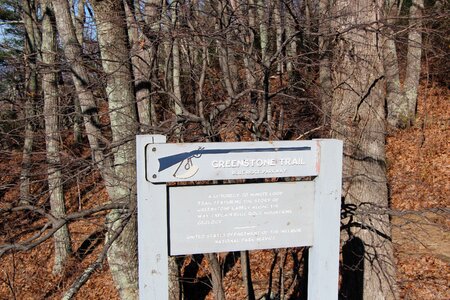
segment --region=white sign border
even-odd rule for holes
[[[308,277],[308,299],[331,300],[338,299],[339,251],[340,215],[342,171],[342,140],[313,140],[318,142],[318,162],[317,169],[319,173],[315,180],[315,202],[313,215],[314,225],[314,245],[309,248]],[[169,254],[168,249],[167,188],[165,183],[151,183],[146,180],[146,148],[156,144],[166,143],[165,135],[137,135],[136,140],[137,174],[138,207],[139,293],[140,299],[159,300],[168,298],[168,262]]]

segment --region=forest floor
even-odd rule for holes
[[[415,125],[410,128],[392,133],[388,138],[387,145],[388,178],[390,187],[391,207],[402,212],[392,217],[392,233],[397,261],[398,273],[397,280],[401,289],[401,295],[403,299],[450,299],[450,158],[449,154],[450,132],[450,100],[449,89],[433,86],[426,86],[422,85],[418,105],[418,112]]]
[[[449,153],[450,129],[450,92],[448,88],[422,85],[417,118],[415,125],[404,130],[390,132],[387,141],[387,160],[391,205],[395,212],[392,218],[393,230],[392,234],[397,262],[397,277],[402,299],[450,299],[450,204],[450,158]],[[93,217],[75,222],[70,225],[74,250],[77,255],[68,263],[63,276],[52,275],[53,244],[50,239],[30,251],[4,255],[0,261],[0,299],[60,299],[62,294],[82,272],[99,254],[104,243],[103,236],[104,215],[100,214]],[[250,253],[251,268],[256,296],[261,296],[268,292],[275,294],[281,289],[295,299],[295,282],[301,285],[297,275],[301,270],[297,269],[302,257],[302,249],[254,251]],[[107,197],[96,173],[86,174],[78,173],[76,181],[67,181],[66,196],[69,212],[92,207],[104,202]],[[0,190],[0,208],[4,208],[16,201],[18,194],[17,184],[19,176],[21,151],[0,156],[0,186],[9,188]],[[43,221],[34,215],[12,215],[6,220],[0,220],[0,244],[19,238],[26,238],[42,227]],[[77,294],[76,299],[119,299],[105,261],[102,268],[94,273]],[[245,292],[240,271],[239,253],[234,257],[218,255],[221,260],[230,260],[229,269],[224,279],[224,285],[228,299],[244,299]],[[204,259],[193,280],[208,292],[208,286],[203,279],[208,276]],[[29,229],[23,234],[10,229],[11,221],[23,231],[25,227]],[[32,187],[36,193],[42,191],[42,183]],[[44,206],[48,199],[43,195],[41,201]],[[188,259],[182,271],[188,272]],[[77,155],[88,155],[82,148]],[[42,156],[38,161],[46,161]]]

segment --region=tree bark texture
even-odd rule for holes
[[[218,254],[210,253],[209,254],[205,254],[205,256],[209,264],[209,269],[211,273],[211,278],[214,298],[217,300],[225,300],[225,293],[223,288],[222,279],[222,269],[216,255]]]
[[[323,118],[323,124],[330,125],[332,102],[332,97],[333,91],[331,71],[330,52],[330,0],[319,0],[319,36],[318,40],[319,44],[319,53],[320,57],[319,68],[319,75],[320,93]]]
[[[106,77],[106,93],[108,101],[113,148],[113,182],[104,182],[108,188],[108,193],[111,201],[121,201],[129,203],[132,213],[136,207],[136,195],[135,142],[134,138],[138,127],[129,51],[129,46],[123,2],[119,0],[108,0],[106,1],[91,1],[94,11],[103,70]],[[120,295],[121,299],[137,299],[138,295],[137,278],[137,239],[136,216],[134,212],[126,219],[126,214],[120,210],[112,210],[107,216],[108,228],[107,240],[114,235],[114,231],[126,224],[122,233],[111,246],[107,256],[112,276]]]
[[[408,104],[403,95],[401,85],[400,83],[399,70],[397,51],[393,35],[394,33],[392,29],[388,27],[385,31],[386,33],[386,39],[383,46],[383,61],[386,79],[386,93],[387,115],[387,122],[394,127],[403,127],[407,126],[409,122],[408,117],[409,113],[408,108]]]
[[[125,3],[125,9],[127,17],[128,34],[130,39],[132,68],[135,82],[134,85],[136,95],[137,107],[139,119],[139,123],[144,125],[151,126],[152,124],[150,106],[150,90],[151,82],[150,84],[152,57],[152,51],[148,48],[152,47],[144,36],[133,12],[133,8],[127,3]]]
[[[75,9],[74,4],[72,0],[70,5],[73,7],[72,14],[72,19],[74,23],[74,26],[78,42],[82,48],[83,47],[84,37],[85,9],[85,0],[80,0],[76,3],[77,7],[77,14],[75,14]],[[82,136],[83,132],[81,108],[79,99],[75,96],[73,101],[74,105],[74,116],[73,120],[74,136],[74,141],[78,143],[82,143]]]
[[[413,0],[412,3],[409,14],[409,22],[410,28],[408,34],[408,42],[407,63],[404,87],[404,91],[409,113],[408,115],[410,124],[413,124],[415,118],[419,84],[421,67],[422,45],[422,12],[424,5],[424,0]]]
[[[381,1],[359,0],[351,3],[342,0],[335,3],[334,10],[338,15],[333,24],[334,29],[340,32],[334,55],[334,87],[332,114],[332,123],[333,137],[344,140],[344,163],[343,210],[349,212],[343,221],[346,231],[343,235],[344,243],[343,281],[340,295],[345,299],[396,299],[395,274],[395,265],[391,240],[391,230],[388,215],[376,212],[388,207],[388,198],[385,156],[385,119],[384,106],[385,92],[380,48],[380,39],[375,30],[368,30],[378,19],[378,13],[382,6]]]
[[[42,33],[42,86],[44,94],[44,111],[47,159],[47,173],[50,198],[50,205],[52,215],[57,218],[63,218],[66,214],[63,189],[61,168],[60,149],[59,143],[60,139],[59,132],[60,132],[58,116],[59,110],[56,67],[56,35],[54,27],[54,16],[48,1],[45,1],[43,8]],[[71,254],[71,242],[67,223],[54,233],[55,256],[54,257],[53,274],[57,274],[61,273],[68,258]]]
[[[297,55],[297,40],[293,37],[295,33],[295,19],[290,13],[286,15],[285,21],[286,35],[286,39],[291,39],[290,43],[286,46],[286,59],[287,57],[286,70],[287,70],[290,84],[295,84],[294,80],[298,79],[296,75],[295,62]],[[291,6],[293,5],[283,2],[283,6],[284,6],[286,10],[292,11]]]
[[[172,42],[172,57],[173,69],[172,73],[173,91],[174,96],[177,98],[178,102],[182,103],[181,86],[181,72],[180,49],[180,39],[174,35]],[[178,121],[180,120],[182,114],[182,110],[180,105],[175,100],[174,105],[174,111],[177,122],[175,130],[175,134],[177,141],[182,142],[181,125]],[[174,32],[176,32],[178,20],[178,3],[175,2],[171,4],[172,30]]]
[[[255,295],[252,280],[251,272],[249,255],[249,251],[245,250],[246,251],[240,251],[240,253],[241,257],[240,257],[242,273],[242,278],[248,300],[255,300]]]
[[[62,43],[65,56],[68,64],[71,68],[72,78],[74,83],[77,96],[79,100],[83,116],[84,124],[92,153],[92,159],[94,163],[98,165],[102,173],[102,177],[107,181],[111,179],[109,168],[109,160],[103,155],[102,144],[102,135],[98,118],[98,110],[90,84],[88,73],[83,63],[82,49],[78,41],[72,20],[68,3],[66,0],[56,0],[52,2],[55,14],[57,29]]]
[[[22,155],[22,159],[20,181],[20,203],[26,205],[31,203],[30,192],[31,155],[33,145],[34,129],[34,106],[37,99],[38,89],[36,65],[37,53],[37,45],[35,35],[33,15],[35,14],[34,6],[30,0],[22,0],[22,7],[23,10],[22,17],[24,24],[25,44],[24,49],[26,97],[24,106],[25,124],[24,143]]]

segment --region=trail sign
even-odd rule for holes
[[[168,299],[168,255],[174,255],[290,247],[309,246],[308,299],[337,299],[341,176],[342,168],[342,142],[337,140],[257,142],[166,144],[164,135],[137,136],[138,235],[139,239],[139,291],[141,299]],[[185,186],[166,186],[169,182],[296,177],[315,177],[310,181],[304,181],[238,184],[217,184]]]
[[[295,246],[313,246],[313,218],[311,212],[313,211],[314,185],[310,180],[301,182],[290,182],[268,183],[195,186],[183,186],[171,188],[169,192],[170,216],[169,214],[171,232],[170,241],[170,255],[236,251],[251,249],[285,248]]]
[[[147,145],[146,177],[148,181],[156,183],[163,182],[206,180],[240,179],[303,176],[313,176],[318,174],[317,166],[318,149],[316,141],[275,141],[273,142],[202,143]]]

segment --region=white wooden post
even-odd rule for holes
[[[340,218],[341,196],[342,172],[342,149],[343,145],[342,141],[336,140],[319,140],[320,150],[320,167],[319,174],[315,180],[314,228],[314,240],[313,245],[309,250],[308,281],[308,300],[314,300],[318,299],[329,300],[338,299],[339,250],[340,234]]]
[[[152,143],[166,143],[166,136],[158,135],[137,136],[136,151],[137,149],[137,183],[138,205],[138,224],[139,280],[139,295],[140,299],[168,299],[168,245],[167,222],[167,192],[166,183],[154,184],[146,180],[146,151],[152,151]]]

